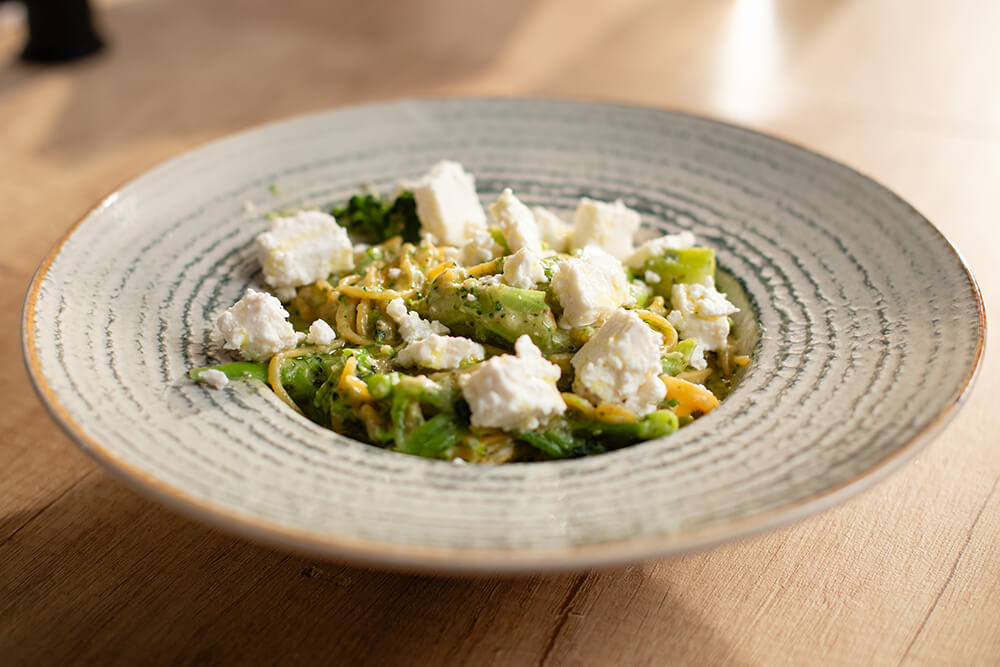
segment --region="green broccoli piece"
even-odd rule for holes
[[[690,364],[690,360],[698,341],[697,338],[688,338],[678,342],[673,351],[664,355],[661,361],[664,374],[672,376],[676,376],[687,368]]]
[[[648,259],[644,266],[645,271],[651,271],[660,277],[660,281],[651,286],[655,294],[670,299],[672,286],[676,283],[692,283],[701,282],[706,278],[715,274],[716,262],[714,250],[703,247],[692,247],[678,250],[669,250],[664,255]]]
[[[378,194],[353,195],[345,206],[332,208],[331,213],[356,239],[372,243],[380,243],[395,236],[402,236],[405,241],[416,243],[419,239],[421,225],[416,212],[416,203],[412,193],[407,191],[400,194],[390,205],[384,202]]]

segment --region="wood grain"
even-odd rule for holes
[[[514,579],[446,579],[375,572],[313,561],[238,540],[184,519],[136,495],[98,468],[63,436],[32,394],[20,360],[18,321],[21,301],[35,266],[74,220],[114,187],[163,159],[222,134],[301,112],[369,100],[439,94],[535,94],[625,101],[692,110],[770,131],[839,158],[892,187],[926,214],[962,252],[977,276],[992,316],[1000,289],[992,227],[1000,217],[1000,40],[1000,4],[988,0],[942,3],[931,0],[750,0],[581,2],[568,0],[499,3],[430,0],[390,3],[123,0],[97,3],[99,23],[112,48],[98,58],[65,67],[35,68],[14,63],[24,29],[8,12],[0,29],[0,195],[4,241],[0,248],[0,433],[0,664],[102,663],[547,664],[845,664],[1000,664],[1000,418],[992,400],[1000,390],[1000,365],[992,332],[986,365],[965,408],[915,463],[858,499],[787,529],[683,558],[609,571]]]

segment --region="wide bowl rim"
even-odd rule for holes
[[[926,216],[893,190],[859,170],[804,145],[775,134],[686,110],[609,101],[531,97],[461,97],[404,98],[330,108],[268,122],[200,144],[133,176],[89,208],[55,243],[34,273],[25,298],[21,316],[22,352],[30,381],[43,406],[73,442],[110,473],[142,495],[159,502],[188,517],[243,538],[247,538],[314,557],[327,558],[356,565],[383,567],[399,571],[468,575],[519,574],[601,568],[696,551],[773,530],[826,510],[874,486],[917,456],[952,419],[966,399],[981,369],[986,343],[986,315],[980,287],[960,252]],[[698,528],[646,538],[547,548],[494,549],[395,543],[343,536],[293,527],[200,498],[126,462],[88,435],[59,399],[44,376],[35,343],[35,308],[42,283],[65,244],[88,219],[112,204],[121,191],[142,178],[198,152],[272,128],[350,110],[360,110],[413,103],[516,101],[645,110],[689,117],[770,140],[804,152],[865,179],[891,196],[939,237],[964,272],[977,308],[976,355],[961,384],[935,419],[885,457],[851,479],[788,504],[745,517]]]

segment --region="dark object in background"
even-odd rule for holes
[[[82,58],[101,50],[102,43],[93,26],[88,0],[25,0],[29,31],[29,39],[21,55],[21,59],[28,62],[45,63],[55,63],[66,62]]]

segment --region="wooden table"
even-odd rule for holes
[[[371,664],[928,664],[1000,664],[1000,482],[997,338],[966,407],[918,460],[877,488],[831,511],[778,532],[682,558],[611,571],[516,579],[455,580],[367,571],[290,555],[226,536],[176,515],[122,487],[75,448],[48,417],[29,388],[20,357],[18,315],[32,271],[67,227],[97,199],[157,162],[218,136],[300,112],[391,97],[451,94],[519,94],[626,101],[697,111],[779,134],[851,164],[896,190],[935,222],[964,255],[978,278],[990,309],[1000,294],[1000,257],[989,231],[1000,219],[1000,2],[925,0],[722,0],[512,1],[420,0],[382,11],[353,0],[319,3],[252,0],[97,2],[99,25],[112,47],[98,58],[66,67],[34,68],[13,63],[23,37],[21,22],[7,8],[0,23],[0,136],[0,305],[0,434],[0,664],[229,662]]]

